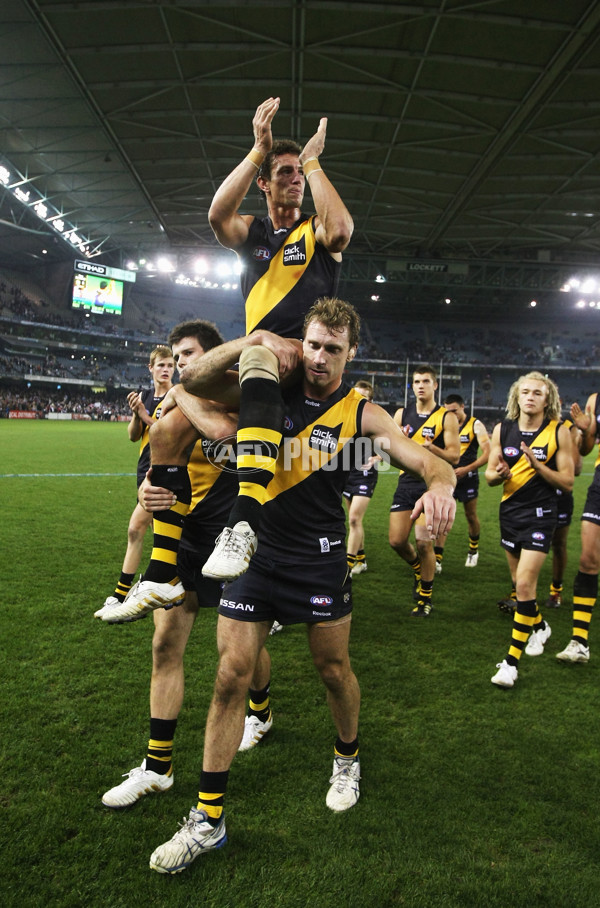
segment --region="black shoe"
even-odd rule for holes
[[[516,600],[509,598],[498,601],[497,605],[500,611],[510,615],[514,615],[516,608]]]
[[[552,608],[559,608],[562,604],[562,594],[550,594],[544,605],[545,609]]]
[[[417,604],[410,613],[411,617],[429,617],[433,610],[433,606],[430,599],[418,599]]]

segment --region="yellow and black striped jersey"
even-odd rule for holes
[[[532,431],[519,430],[518,420],[504,420],[501,425],[500,440],[502,455],[511,470],[512,477],[504,483],[501,505],[501,513],[513,513],[523,508],[528,509],[539,507],[556,506],[556,489],[548,483],[534,470],[520,447],[522,440],[532,450],[536,458],[551,469],[556,469],[556,455],[558,448],[558,433],[560,421],[545,419],[540,428]]]
[[[315,216],[302,215],[291,228],[274,229],[270,217],[257,218],[251,223],[247,239],[237,252],[242,263],[241,286],[245,302],[247,335],[257,329],[265,329],[285,337],[301,338],[305,313],[319,297],[334,297],[337,291],[341,265],[315,238]]]
[[[327,401],[317,401],[305,396],[300,387],[284,393],[285,413],[283,439],[279,452],[274,476],[268,486],[259,535],[259,549],[263,555],[285,562],[314,561],[315,557],[344,550],[346,530],[342,494],[350,469],[365,462],[371,452],[371,441],[361,438],[361,418],[366,398],[344,383]]]
[[[467,418],[463,425],[459,427],[460,455],[458,466],[464,466],[474,462],[477,458],[479,443],[475,431],[476,417],[472,416]]]
[[[192,495],[190,509],[184,520],[181,547],[192,550],[208,541],[214,541],[226,523],[238,490],[238,482],[235,464],[226,458],[214,456],[214,443],[202,438],[194,446],[188,465],[188,473],[190,480]]]
[[[140,438],[140,443],[137,468],[137,478],[138,486],[143,480],[150,466],[149,430],[149,426],[144,424],[142,434]],[[156,396],[153,389],[149,389],[142,393],[142,402],[148,414],[155,420],[160,417],[161,407],[165,395],[160,396]]]
[[[445,448],[443,433],[445,417],[448,411],[442,406],[437,403],[431,412],[422,414],[417,411],[416,403],[412,403],[404,409],[402,413],[401,426],[408,429],[408,437],[412,439],[419,444],[429,441],[439,448]],[[423,482],[418,480],[401,470],[398,477],[415,482]]]

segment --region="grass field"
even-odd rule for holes
[[[395,482],[383,474],[366,517],[368,572],[356,579],[351,655],[362,689],[360,802],[346,814],[334,815],[324,805],[335,737],[320,683],[309,660],[303,627],[291,628],[271,638],[273,731],[258,748],[235,759],[227,799],[228,846],[202,858],[177,878],[163,877],[147,869],[150,852],[169,837],[196,799],[204,722],[215,670],[214,613],[200,615],[186,655],[187,693],[177,732],[174,789],[119,813],[101,807],[101,794],[144,757],[147,738],[152,619],[112,628],[93,620],[92,614],[114,587],[124,552],[127,522],[134,502],[136,450],[120,424],[1,421],[0,430],[2,514],[1,701],[1,899],[4,906],[205,906],[209,908],[334,908],[538,906],[600,906],[598,673],[592,625],[592,659],[588,665],[564,666],[553,657],[570,640],[570,606],[547,615],[554,631],[542,658],[523,657],[517,685],[511,692],[497,689],[489,681],[509,644],[511,622],[494,605],[510,588],[497,525],[498,489],[481,488],[482,543],[478,568],[465,572],[466,524],[461,508],[434,591],[435,613],[429,621],[411,620],[411,576],[387,545],[387,514]],[[578,561],[579,527],[576,519],[570,537],[570,562],[565,585],[567,602]],[[576,516],[580,515],[594,460],[589,456],[576,486]],[[551,559],[547,559],[538,593],[546,599]]]

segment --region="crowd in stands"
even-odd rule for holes
[[[148,385],[146,356],[153,344],[164,341],[175,323],[200,317],[215,318],[227,340],[244,332],[241,309],[232,298],[208,301],[205,297],[195,308],[189,298],[165,295],[148,298],[130,293],[126,319],[55,307],[39,294],[33,300],[19,287],[0,276],[0,377],[26,381],[66,379],[92,383],[126,391]],[[544,330],[516,331],[500,322],[475,323],[459,327],[448,321],[393,321],[372,316],[364,321],[363,340],[349,378],[374,378],[377,401],[391,406],[404,400],[404,374],[406,363],[430,362],[449,376],[445,387],[466,394],[475,381],[475,402],[478,407],[493,408],[504,398],[511,378],[506,364],[513,364],[520,369],[573,369],[573,374],[561,371],[558,379],[567,399],[582,397],[580,371],[598,362],[600,344],[590,344],[590,332],[581,332],[577,325],[544,323]],[[452,371],[464,379],[464,387],[452,385]],[[49,397],[40,391],[43,398],[42,413],[47,408]]]
[[[28,388],[24,390],[19,386],[0,386],[0,418],[8,418],[10,411],[35,412],[40,419],[45,418],[51,413],[71,413],[88,417],[94,420],[114,421],[119,417],[130,417],[131,413],[125,394],[116,396],[108,395],[76,393],[64,390],[52,392],[40,389]]]

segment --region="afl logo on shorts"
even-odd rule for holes
[[[536,532],[532,533],[532,539],[538,541],[544,541],[546,537],[544,533],[540,532]]]
[[[519,449],[513,446],[508,446],[503,449],[503,452],[506,457],[515,457],[519,455]]]
[[[324,595],[311,596],[310,602],[312,605],[321,606],[319,607],[333,605],[333,600],[331,596]]]
[[[252,255],[256,261],[268,261],[271,256],[271,251],[266,247],[262,246],[258,246],[254,248]]]

